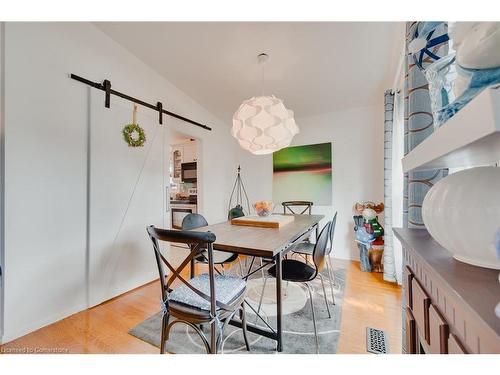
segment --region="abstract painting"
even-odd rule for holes
[[[318,144],[290,147],[279,150],[273,154],[273,203],[278,204],[284,201],[298,200],[311,201],[316,205],[323,206],[328,206],[332,204],[332,143]]]

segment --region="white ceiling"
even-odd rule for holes
[[[102,30],[226,123],[230,124],[233,114],[243,100],[261,94],[261,68],[257,62],[257,55],[263,51],[271,57],[265,68],[265,94],[273,94],[282,99],[287,107],[293,110],[297,118],[348,108],[380,103],[383,92],[392,84],[403,37],[403,23],[377,22],[334,22],[316,23],[268,22],[256,23],[232,22],[228,23],[218,22],[205,23],[201,22],[106,22],[95,24]]]

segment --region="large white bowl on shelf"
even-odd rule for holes
[[[451,252],[456,260],[477,266],[495,269],[500,269],[500,262],[494,244],[496,232],[500,227],[500,167],[477,167],[452,174],[441,180],[429,190],[424,199],[422,209],[423,220],[431,236],[442,246]]]

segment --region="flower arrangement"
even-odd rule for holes
[[[258,216],[262,216],[262,217],[271,215],[273,211],[274,206],[272,202],[268,201],[259,201],[253,204],[254,207]]]

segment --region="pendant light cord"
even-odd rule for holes
[[[262,69],[261,74],[261,96],[264,96],[265,82],[265,65],[267,62],[269,57],[267,54],[263,53],[262,52],[259,56],[258,54],[258,61],[261,66]]]
[[[261,84],[261,96],[264,96],[264,90],[265,74],[265,62],[263,62],[261,63],[262,67],[262,71]]]

